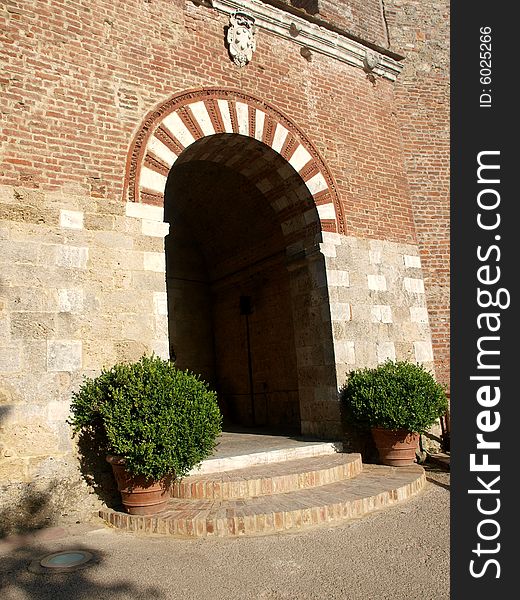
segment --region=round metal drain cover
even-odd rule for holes
[[[47,573],[53,572],[57,573],[70,572],[88,567],[93,563],[94,555],[88,551],[82,550],[70,550],[53,553],[45,556],[43,558],[34,560],[28,567],[32,572]]]
[[[40,560],[40,566],[51,569],[61,569],[66,568],[68,569],[80,566],[90,561],[94,557],[91,553],[84,551],[63,551],[49,555]]]

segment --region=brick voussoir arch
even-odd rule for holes
[[[162,206],[164,201],[164,191],[169,170],[186,148],[201,138],[218,134],[239,134],[262,142],[280,154],[298,172],[314,200],[320,220],[322,230],[344,233],[345,227],[342,209],[333,177],[314,146],[292,121],[267,103],[237,90],[214,88],[204,88],[184,92],[176,95],[160,105],[146,116],[133,141],[128,155],[123,195],[125,201]]]

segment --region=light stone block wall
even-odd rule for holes
[[[425,297],[424,283],[418,248],[414,245],[375,240],[368,240],[328,233],[324,233],[321,247],[325,258],[335,355],[335,364],[338,390],[344,385],[348,372],[357,368],[372,367],[387,360],[405,360],[422,364],[435,376],[431,336]],[[425,447],[438,448],[435,438],[439,436],[439,425],[433,425],[430,437],[424,440]],[[337,394],[337,390],[330,389],[330,398]],[[349,318],[337,319],[339,312]]]
[[[72,187],[55,193],[0,187],[0,497],[9,503],[28,483],[44,491],[58,487],[65,492],[48,495],[72,520],[93,509],[100,500],[85,487],[67,420],[72,392],[78,389],[84,375],[91,376],[121,360],[137,360],[143,353],[152,351],[166,358],[169,353],[164,237],[168,232],[161,208],[91,198]],[[431,342],[420,263],[416,246],[324,233],[319,247],[288,257],[297,364],[302,433],[337,438],[341,432],[338,392],[349,369],[375,365],[388,359],[420,361],[433,370]]]
[[[347,344],[343,344],[335,349],[332,334],[331,321],[324,256],[317,248],[311,248],[309,252],[300,249],[295,245],[293,254],[288,253],[288,264],[291,292],[296,353],[301,425],[302,434],[324,438],[341,439],[341,423],[337,393],[335,366],[335,352],[347,358],[353,349]],[[345,304],[335,306],[333,317],[340,321],[349,318],[349,305]],[[344,275],[336,275],[337,281],[347,283]]]
[[[126,206],[120,201],[97,200],[82,194],[80,189],[69,188],[53,193],[3,187],[0,191],[0,513],[3,500],[13,503],[13,497],[23,495],[23,484],[35,485],[42,494],[59,482],[63,494],[54,492],[48,498],[60,509],[66,510],[71,519],[95,506],[98,498],[88,492],[80,476],[75,447],[67,422],[72,392],[78,389],[84,375],[91,376],[119,361],[137,359],[146,351],[168,357],[168,331],[163,237],[169,232],[160,208],[143,206]]]
[[[418,248],[414,245],[356,238],[323,231],[318,252],[306,251],[307,256],[298,269],[291,266],[295,305],[301,304],[302,312],[296,315],[295,325],[300,387],[300,400],[303,433],[316,435],[338,435],[340,416],[338,393],[345,382],[349,371],[359,368],[376,366],[388,359],[420,362],[434,374],[431,341]]]
[[[420,362],[432,373],[434,368],[431,347],[431,335],[427,314],[423,279],[417,246],[377,240],[368,240],[334,234],[323,233],[323,245],[326,249],[325,258],[330,304],[330,311],[335,348],[343,348],[346,343],[353,349],[348,354],[336,351],[336,370],[339,387],[343,384],[348,371],[362,367],[372,367],[388,359]],[[338,320],[339,313],[346,317]]]

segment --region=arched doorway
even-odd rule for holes
[[[323,231],[342,232],[343,221],[332,179],[315,150],[291,122],[263,103],[236,92],[205,90],[175,97],[150,114],[135,139],[130,152],[126,191],[130,203],[164,206],[164,220],[171,224],[166,240],[169,352],[180,367],[195,371],[217,388],[228,422],[240,425],[266,426],[272,430],[310,433],[324,437],[336,434],[339,415],[334,348],[324,257],[319,250]]]
[[[167,283],[169,315],[170,354],[181,368],[188,368],[199,374],[217,389],[224,414],[231,424],[299,432],[301,421],[295,332],[301,333],[294,321],[286,233],[296,217],[314,212],[314,218],[302,229],[295,229],[289,237],[293,245],[298,240],[302,247],[311,246],[318,231],[319,219],[311,197],[300,177],[281,156],[262,143],[236,134],[220,134],[203,138],[184,151],[170,171],[165,192],[165,220],[172,224],[166,241]]]

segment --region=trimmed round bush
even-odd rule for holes
[[[136,363],[120,363],[107,370],[103,370],[99,376],[85,379],[78,392],[73,394],[70,423],[75,434],[86,430],[102,443],[107,454],[122,456],[130,473],[157,480],[168,475],[183,477],[195,466],[211,454],[221,431],[222,417],[218,406],[216,393],[210,390],[207,384],[194,374],[177,369],[173,363],[155,356],[144,356]]]
[[[346,383],[341,390],[340,396],[345,417],[348,421],[366,428],[378,427],[392,430],[403,429],[416,433],[423,433],[448,411],[448,402],[444,389],[422,365],[406,362],[388,361],[374,368],[366,368],[352,371],[348,374]]]

